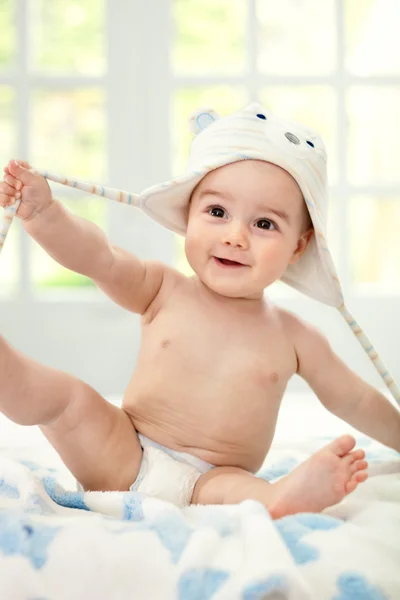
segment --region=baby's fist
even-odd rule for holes
[[[3,169],[5,173],[4,177],[4,181],[0,183],[0,206],[5,208],[14,204],[16,200],[20,199],[21,195],[20,191],[23,185],[13,177],[9,175],[8,166]]]
[[[5,206],[13,204],[16,198],[21,200],[16,214],[23,220],[30,220],[37,214],[43,212],[46,208],[52,204],[53,200],[50,188],[45,178],[30,171],[30,166],[27,162],[11,160],[5,168],[4,182],[0,186],[0,205]]]

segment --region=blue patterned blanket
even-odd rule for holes
[[[192,506],[181,510],[170,504],[135,493],[98,492],[80,493],[63,483],[62,465],[48,466],[43,459],[35,460],[34,450],[27,449],[11,452],[0,448],[0,600],[129,600],[262,600],[271,599],[310,600],[398,600],[400,596],[400,455],[366,438],[359,438],[358,443],[365,447],[370,465],[370,478],[341,503],[319,514],[305,513],[272,521],[266,508],[252,500],[237,506]],[[259,475],[271,481],[287,473],[328,440],[317,437],[308,443],[274,446]]]

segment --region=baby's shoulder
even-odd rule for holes
[[[317,337],[324,337],[320,330],[315,326],[302,318],[298,315],[288,310],[281,307],[275,306],[275,309],[286,334],[291,338],[293,342],[304,343],[308,341],[314,342]]]
[[[286,332],[292,342],[297,357],[299,374],[312,369],[320,362],[333,355],[331,346],[325,334],[319,328],[303,319],[297,315],[285,309],[280,309],[280,316]]]
[[[150,323],[168,299],[174,292],[177,289],[182,285],[184,285],[186,277],[181,272],[165,263],[149,260],[151,261],[147,261],[147,269],[150,274],[152,270],[159,270],[162,274],[162,283],[156,296],[146,312],[143,316],[143,323]]]
[[[299,316],[292,312],[275,304],[273,306],[273,312],[276,318],[284,329],[286,334],[292,336],[301,329],[303,324],[305,323]]]

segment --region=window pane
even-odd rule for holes
[[[19,274],[19,257],[18,238],[21,226],[18,218],[15,218],[12,224],[6,239],[2,250],[0,254],[0,299],[16,291]],[[0,219],[3,219],[3,210],[0,210]]]
[[[94,287],[93,282],[89,279],[76,273],[62,267],[55,261],[36,243],[32,241],[32,268],[33,284],[36,290],[42,291],[57,288],[71,288]],[[64,200],[61,195],[54,190],[62,187],[51,184],[53,190],[54,196],[61,200],[63,204],[73,213],[97,224],[104,230],[106,226],[107,212],[107,202],[99,198],[89,197],[84,197],[73,200]]]
[[[104,72],[106,63],[105,54],[105,37],[104,30],[105,8],[104,0],[40,0],[30,0],[30,17],[32,48],[32,67],[37,70],[55,72],[68,72],[90,74],[100,74]]]
[[[0,70],[7,69],[10,65],[14,56],[15,50],[15,25],[14,16],[12,12],[12,0],[0,0]]]
[[[0,161],[1,170],[10,158],[16,158],[17,140],[15,104],[15,94],[13,88],[6,86],[0,86]]]
[[[188,125],[189,119],[192,113],[201,108],[208,108],[216,110],[221,116],[225,116],[230,113],[240,109],[244,107],[248,101],[247,93],[244,87],[216,86],[209,86],[206,88],[201,87],[191,88],[186,88],[176,91],[173,103],[173,121],[172,125],[173,139],[173,173],[175,177],[184,173],[186,169],[186,164],[189,154],[189,148],[193,135],[190,130]]]
[[[354,284],[378,284],[381,291],[400,293],[400,244],[398,232],[400,231],[400,197],[394,198],[376,198],[369,196],[357,196],[352,199],[350,207],[351,245],[351,261]]]
[[[261,72],[269,74],[284,75],[310,75],[326,74],[332,72],[335,66],[335,5],[334,0],[275,0],[257,0],[256,6],[259,23],[259,49],[258,66]]]
[[[399,0],[346,0],[345,5],[346,58],[346,68],[355,74],[363,76],[376,75],[400,75],[400,52],[399,39],[400,5]]]
[[[398,150],[399,143],[398,136],[400,129],[400,86],[374,88],[361,86],[351,88],[348,98],[349,138],[349,176],[353,184],[388,183],[400,183],[400,176]]]
[[[35,91],[33,95],[32,130],[30,161],[33,166],[77,178],[89,178],[100,182],[105,179],[106,172],[105,113],[105,95],[102,90],[94,89],[83,89],[74,91],[58,90],[43,90]]]
[[[327,148],[328,156],[328,175],[330,184],[337,180],[337,151],[336,136],[337,124],[336,97],[333,89],[327,86],[284,87],[271,86],[262,90],[260,101],[269,109],[285,118],[297,121],[314,129],[321,135]]]
[[[188,74],[211,73],[220,72],[225,74],[243,72],[245,61],[246,0],[173,0],[173,14],[175,22],[175,37],[172,56],[172,63],[174,71],[180,74]]]

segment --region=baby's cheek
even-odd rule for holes
[[[276,272],[277,276],[278,276],[281,269],[286,267],[289,260],[292,254],[291,247],[289,244],[285,243],[281,240],[274,240],[274,243],[272,242],[262,249],[259,256],[259,262],[267,269],[269,273]]]

